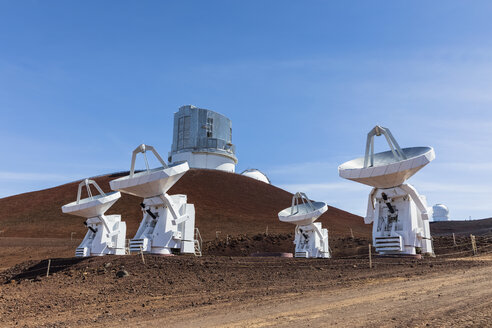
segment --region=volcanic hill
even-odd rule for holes
[[[219,236],[264,233],[268,229],[268,233],[293,233],[294,225],[280,222],[277,216],[279,211],[291,205],[292,194],[274,186],[240,175],[215,170],[199,169],[191,169],[170,189],[169,194],[187,194],[189,203],[195,204],[196,214],[196,224],[205,240],[210,240],[216,238],[216,232],[220,231]],[[86,228],[83,224],[84,218],[63,214],[61,210],[62,206],[75,200],[79,181],[48,189],[21,194],[0,199],[0,229],[5,237],[29,237],[68,238],[73,231],[79,239],[86,234]],[[330,238],[350,236],[350,227],[356,236],[369,238],[372,228],[364,223],[362,218],[329,205],[329,210],[318,220],[329,230]],[[122,197],[106,214],[121,214],[123,219],[127,224],[127,238],[133,237],[142,218],[142,212],[139,205],[143,199],[122,193]],[[109,181],[129,173],[125,172],[93,178],[105,192],[110,192]]]

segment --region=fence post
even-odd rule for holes
[[[455,233],[452,234],[453,238],[453,246],[457,246],[455,237]]]
[[[140,244],[140,251],[143,264],[145,265],[145,261],[144,257],[143,250],[142,246]]]
[[[372,246],[370,242],[369,245],[369,266],[372,270]]]
[[[473,253],[473,255],[477,255],[477,250],[475,236],[472,234],[470,235],[472,247]]]
[[[354,239],[354,236],[352,228],[350,228],[351,238]]]
[[[266,227],[266,235],[268,235],[268,224]]]
[[[47,278],[49,275],[51,260],[50,258],[48,261],[48,263],[46,275]]]

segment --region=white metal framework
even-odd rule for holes
[[[375,126],[368,134],[366,144],[366,148],[364,160],[364,168],[370,167],[374,166],[374,136],[379,136],[384,135],[391,150],[394,156],[401,161],[407,159],[405,154],[404,154],[396,140],[389,129],[379,126]]]

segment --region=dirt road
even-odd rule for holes
[[[140,255],[113,257],[52,259],[50,277],[45,276],[47,261],[29,261],[0,273],[0,327],[41,327],[216,327],[269,327],[319,326],[366,327],[419,327],[424,326],[483,327],[492,322],[492,255],[459,258],[391,259],[375,259],[375,268],[369,269],[367,259],[306,259],[234,257],[163,257],[147,255],[143,264]],[[126,278],[117,278],[117,273],[124,268],[129,274]]]
[[[133,320],[129,323],[138,327],[155,327],[164,325],[206,327],[310,327],[326,326],[357,327],[485,327],[492,325],[492,262],[490,266],[455,271],[450,273],[432,273],[427,276],[417,276],[410,278],[395,277],[370,281],[364,284],[333,290],[326,290],[304,293],[291,293],[261,300],[253,300],[240,304],[224,304],[183,311],[168,317],[145,321]],[[492,260],[492,255],[482,260]]]

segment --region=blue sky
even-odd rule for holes
[[[239,163],[237,170],[259,168],[268,174],[273,183],[290,191],[304,190],[311,197],[358,214],[364,214],[370,188],[338,177],[337,165],[363,154],[367,132],[376,124],[389,127],[402,147],[431,145],[435,148],[437,158],[409,181],[428,199],[429,204],[443,203],[449,206],[452,219],[492,217],[492,3],[485,1],[178,1],[0,1],[0,148],[0,197],[46,188],[90,176],[129,169],[131,152],[140,143],[152,144],[165,156],[171,147],[173,114],[181,105],[192,104],[220,112],[231,118]],[[377,140],[377,150],[387,148],[383,140]]]

